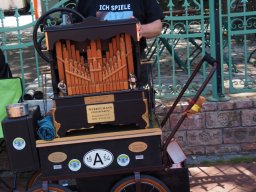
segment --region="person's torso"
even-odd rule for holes
[[[80,9],[82,13],[85,17],[91,16],[95,16],[101,20],[113,20],[128,19],[132,17],[132,16],[143,22],[143,21],[145,17],[144,13],[145,13],[143,5],[143,0],[87,0],[80,6],[84,6],[82,7],[77,8]]]

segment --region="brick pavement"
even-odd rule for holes
[[[256,192],[256,162],[252,163],[244,164],[228,165],[204,166],[190,168],[191,178],[190,177],[191,192],[248,192]]]

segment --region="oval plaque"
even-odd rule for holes
[[[144,142],[134,142],[130,144],[129,147],[128,147],[131,152],[137,153],[145,151],[148,147],[148,145]]]
[[[59,163],[63,162],[67,159],[67,155],[65,153],[61,152],[54,152],[48,155],[48,160],[53,163]]]
[[[114,158],[112,153],[109,151],[105,149],[93,149],[85,154],[83,158],[83,161],[86,166],[93,169],[100,169],[104,168],[108,166],[112,163]]]

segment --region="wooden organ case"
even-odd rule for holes
[[[107,124],[116,125],[122,125],[135,124],[137,128],[145,128],[149,127],[148,107],[148,100],[146,95],[149,95],[147,90],[140,86],[140,72],[139,43],[138,39],[135,19],[115,21],[100,21],[93,17],[89,17],[81,23],[72,24],[64,26],[52,26],[45,29],[46,42],[48,50],[52,58],[51,64],[52,82],[54,93],[53,119],[57,135],[62,137],[72,130],[93,128],[97,124],[103,125]]]

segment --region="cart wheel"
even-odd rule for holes
[[[66,14],[69,18],[68,22],[72,23],[73,21],[78,22],[84,21],[84,17],[78,12],[73,9],[67,8],[53,8],[55,9],[51,9],[39,18],[36,23],[33,30],[33,40],[34,46],[39,55],[47,62],[50,63],[50,58],[43,52],[46,50],[44,28],[48,26],[61,25],[65,23],[64,18],[67,18],[60,16]]]
[[[163,182],[156,178],[148,175],[141,175],[141,179],[140,177],[141,183],[141,192],[170,192],[170,191],[166,185]],[[136,190],[136,185],[134,176],[129,176],[125,178],[116,183],[112,189],[111,188],[111,192],[135,192]]]
[[[39,171],[35,171],[29,179],[26,185],[26,190],[30,189],[31,187],[37,184],[40,184],[41,182],[42,173]]]
[[[72,192],[71,190],[60,185],[54,184],[48,184],[48,192]],[[31,188],[26,191],[28,192],[41,192],[43,191],[42,186],[42,184],[37,184],[31,187]]]

